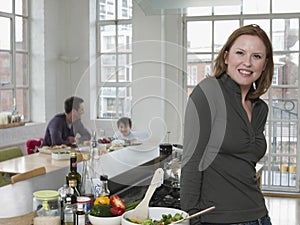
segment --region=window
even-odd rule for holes
[[[278,76],[280,67],[279,69],[279,67],[275,65],[274,68],[274,74],[272,80],[272,85],[278,85]]]
[[[0,111],[11,111],[15,110],[24,116],[25,121],[29,121],[29,52],[28,29],[28,0],[0,0]]]
[[[268,190],[300,191],[299,181],[300,177],[295,168],[300,158],[297,149],[299,145],[298,141],[300,137],[299,130],[298,106],[299,96],[299,62],[300,46],[299,41],[300,7],[295,5],[293,0],[282,1],[280,0],[242,0],[240,6],[228,7],[217,6],[215,7],[204,7],[188,9],[185,17],[186,27],[187,67],[186,89],[189,95],[195,86],[209,73],[213,72],[213,61],[217,56],[219,51],[232,31],[243,25],[250,24],[257,24],[265,30],[273,44],[274,58],[274,74],[272,82],[272,86],[267,93],[261,97],[269,106],[269,115],[265,131],[268,144],[267,153],[260,163],[264,163],[263,182],[263,189]],[[197,68],[197,76],[193,73],[193,68]]]
[[[132,10],[132,0],[98,0],[97,37],[97,63],[98,105],[97,117],[106,119],[117,118],[121,116],[130,116],[131,100],[132,62]]]

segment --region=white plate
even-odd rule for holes
[[[60,148],[55,149],[51,149],[43,147],[42,148],[38,148],[39,152],[48,154],[52,154],[54,152],[59,152],[66,151],[71,149],[70,147]]]
[[[70,151],[62,151],[60,152],[52,152],[52,159],[57,160],[69,160],[70,158]]]

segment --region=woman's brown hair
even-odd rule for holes
[[[267,91],[271,84],[274,71],[273,52],[272,45],[270,40],[264,30],[262,30],[258,25],[252,24],[254,25],[249,25],[243,26],[234,31],[229,37],[219,53],[215,61],[214,68],[214,76],[217,77],[221,76],[227,70],[227,66],[225,62],[224,56],[226,51],[229,51],[232,46],[237,38],[242,35],[252,35],[256,36],[260,38],[264,44],[266,48],[266,60],[267,60],[265,69],[262,73],[259,79],[255,80],[255,91],[248,96],[249,99],[254,99],[259,97]]]

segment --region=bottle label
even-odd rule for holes
[[[74,216],[73,211],[67,211],[69,212],[65,212],[64,217],[64,222],[66,223],[70,222],[68,223],[74,222]]]
[[[85,225],[85,221],[86,223],[85,218],[85,214],[81,215],[77,215],[77,218],[76,225]]]
[[[69,180],[69,186],[72,187],[77,187],[77,180],[73,179],[75,180]]]
[[[77,162],[72,162],[72,168],[76,168],[77,166]]]

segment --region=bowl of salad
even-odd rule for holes
[[[150,207],[149,210],[149,218],[146,219],[142,221],[139,221],[134,218],[131,218],[131,211],[129,211],[125,212],[122,216],[122,225],[134,225],[138,224],[147,225],[167,225],[174,221],[177,221],[184,218],[188,216],[189,215],[185,212],[181,210],[173,208],[161,207]],[[177,224],[178,225],[189,225],[189,220],[186,220],[182,222]]]
[[[139,202],[139,201],[126,204],[124,202],[120,197],[116,195],[113,195],[109,197],[107,196],[101,196],[96,199],[88,214],[89,221],[94,225],[119,225],[121,224],[121,220],[122,214],[123,214],[127,211],[134,209]]]

